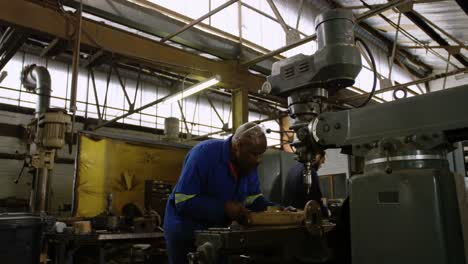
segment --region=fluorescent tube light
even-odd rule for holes
[[[196,84],[182,91],[176,93],[168,97],[161,102],[164,104],[170,104],[177,101],[181,100],[201,91],[210,87],[220,82],[220,76],[216,76],[207,80]]]

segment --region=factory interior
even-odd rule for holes
[[[166,263],[170,264],[261,263],[387,264],[468,264],[468,0],[8,0],[0,0],[0,264]]]

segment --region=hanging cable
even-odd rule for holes
[[[366,51],[371,61],[371,65],[373,72],[373,83],[372,88],[367,98],[364,102],[357,106],[355,107],[358,108],[362,107],[366,105],[367,105],[374,95],[376,90],[377,80],[377,75],[376,64],[373,56],[370,49],[367,45],[362,39],[358,38],[356,38],[356,42],[360,42]]]

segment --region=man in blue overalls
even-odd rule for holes
[[[187,263],[187,254],[194,249],[194,231],[206,229],[212,227],[220,227],[227,226],[232,221],[245,222],[250,211],[264,211],[266,207],[274,204],[263,197],[261,192],[256,168],[260,163],[262,155],[266,151],[267,143],[264,131],[260,126],[254,123],[246,123],[238,128],[234,135],[226,140],[207,140],[197,145],[187,154],[179,180],[168,200],[164,222],[164,228],[170,264]]]

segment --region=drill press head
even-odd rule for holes
[[[272,73],[269,77],[263,87],[267,87],[271,94],[288,97],[288,108],[290,116],[294,120],[290,128],[296,132],[296,140],[291,144],[295,149],[299,161],[305,164],[304,181],[306,185],[311,185],[311,162],[315,158],[315,154],[320,147],[312,138],[311,124],[314,120],[324,109],[324,103],[328,96],[339,90],[353,85],[362,67],[360,51],[355,44],[354,33],[354,19],[353,14],[350,10],[330,9],[318,16],[316,22],[317,45],[318,49],[316,53],[310,56],[300,54],[278,62],[274,63],[272,67]]]

